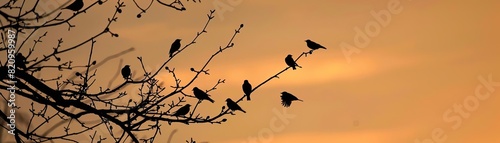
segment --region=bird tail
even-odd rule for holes
[[[216,102],[214,100],[209,98],[210,99],[206,99],[213,103]]]
[[[284,107],[289,107],[290,105],[290,103],[286,103],[288,102],[284,100],[281,102]]]
[[[296,67],[294,66],[291,67],[293,68],[291,69],[296,70]]]
[[[240,110],[244,113],[245,113],[247,112],[242,109]]]
[[[248,101],[250,101],[251,100],[250,95],[249,93],[247,96],[246,94],[247,100]]]

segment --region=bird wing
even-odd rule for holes
[[[295,66],[296,64],[292,57],[287,57],[285,60],[286,64],[289,66]]]
[[[325,48],[323,46],[315,42],[311,41],[312,46],[317,47],[322,47]]]
[[[292,103],[291,100],[282,100],[282,105],[285,107],[289,107],[291,104]]]

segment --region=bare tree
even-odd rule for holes
[[[211,10],[207,15],[207,20],[191,41],[173,52],[163,63],[158,70],[148,71],[142,57],[136,57],[141,66],[141,73],[124,73],[125,80],[119,85],[108,87],[97,86],[97,82],[111,82],[109,81],[99,81],[96,77],[104,64],[126,53],[133,52],[134,48],[125,49],[119,53],[112,53],[107,57],[95,57],[94,49],[100,48],[94,44],[107,34],[118,39],[119,33],[114,32],[111,28],[126,5],[122,0],[112,1],[97,0],[91,3],[86,3],[85,7],[74,9],[74,14],[66,18],[60,15],[73,1],[68,1],[49,11],[39,9],[41,0],[11,0],[0,3],[0,26],[2,40],[0,50],[6,53],[0,60],[0,84],[3,108],[0,113],[1,128],[14,136],[14,142],[79,142],[78,138],[89,138],[91,142],[154,142],[164,126],[180,122],[187,125],[204,123],[219,124],[227,121],[225,116],[234,114],[229,108],[222,106],[220,112],[214,115],[207,115],[195,112],[201,103],[210,104],[193,93],[192,89],[196,87],[193,83],[198,80],[200,76],[210,75],[209,65],[217,55],[235,46],[234,41],[245,25],[236,25],[231,37],[226,44],[217,50],[204,62],[203,66],[189,69],[193,74],[193,78],[181,80],[176,74],[176,68],[167,66],[177,55],[196,43],[197,39],[207,32],[207,28],[214,17],[215,10]],[[70,37],[60,37],[53,48],[40,47],[48,33],[54,33],[53,28],[65,28],[69,31],[77,25],[72,22],[88,10],[99,8],[104,4],[116,2],[114,11],[108,19],[106,25],[95,28],[103,30],[73,45],[63,45],[64,40]],[[159,0],[151,0],[147,7],[140,7],[136,0],[132,0],[129,4],[141,10],[137,15],[138,19],[155,3],[177,11],[188,10],[180,0],[175,0],[169,3]],[[62,59],[70,52],[78,49],[87,52],[88,59]],[[166,71],[171,75],[175,82],[170,85],[163,86],[157,76],[162,71]],[[265,84],[290,68],[282,61],[275,62],[283,62],[284,69],[280,71],[253,87],[251,91],[255,91]],[[211,89],[201,90],[205,95],[215,90],[219,85],[224,83],[225,79],[219,79]],[[38,76],[42,71],[48,71],[59,76],[49,78],[42,78]],[[180,108],[189,104],[188,100],[195,101],[187,113],[180,111]],[[299,55],[294,61],[313,53],[307,50]],[[131,93],[124,91],[131,87],[140,89],[138,93]],[[109,69],[117,70],[115,78],[119,77],[122,64],[120,61],[119,67]],[[241,98],[233,100],[236,104],[243,101],[246,94],[242,94]],[[19,110],[27,110],[30,116],[21,116]],[[138,94],[140,99],[131,99],[130,94]],[[6,135],[3,130],[0,135],[0,140],[6,139]],[[17,123],[11,124],[15,115]],[[115,102],[119,100],[124,100],[129,102]],[[96,130],[101,127],[106,130]],[[195,142],[191,139],[185,142]],[[190,1],[196,3],[201,1]],[[79,65],[74,63],[84,63]]]

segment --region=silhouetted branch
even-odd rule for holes
[[[214,17],[215,10],[211,10],[207,15],[207,20],[202,29],[196,33],[191,41],[180,48],[175,48],[174,53],[162,62],[160,68],[150,71],[146,70],[147,64],[142,56],[137,56],[140,66],[132,67],[138,71],[128,71],[129,66],[122,71],[124,61],[120,59],[118,67],[113,66],[117,71],[110,81],[104,81],[105,87],[100,87],[98,76],[107,63],[135,50],[131,48],[103,58],[95,54],[99,47],[95,44],[104,34],[108,34],[112,37],[119,37],[119,34],[112,31],[112,25],[117,22],[118,16],[126,6],[124,0],[117,0],[114,6],[114,11],[101,30],[69,46],[63,44],[68,37],[59,37],[51,47],[40,47],[50,45],[43,43],[48,35],[53,36],[48,28],[59,27],[71,29],[76,27],[72,20],[77,17],[85,15],[86,11],[108,2],[100,0],[93,2],[86,3],[84,8],[80,10],[72,10],[73,14],[67,18],[62,17],[63,8],[72,4],[68,1],[54,10],[43,12],[37,11],[40,0],[32,1],[23,0],[19,1],[12,0],[0,6],[0,17],[5,18],[0,21],[0,30],[16,30],[16,37],[20,34],[26,36],[24,40],[16,39],[17,52],[13,53],[16,57],[22,54],[27,55],[15,63],[16,72],[11,80],[16,82],[15,88],[20,100],[28,100],[31,105],[27,110],[26,122],[27,126],[21,129],[17,127],[13,139],[17,142],[81,142],[76,138],[91,133],[88,137],[91,142],[154,142],[162,131],[163,123],[180,123],[189,125],[193,123],[200,123],[221,124],[228,120],[222,116],[229,115],[235,115],[223,105],[220,112],[210,116],[196,109],[203,103],[198,94],[191,92],[195,82],[203,75],[208,76],[213,72],[209,68],[215,57],[235,46],[235,39],[244,27],[243,23],[236,28],[227,44],[216,49],[201,67],[188,69],[193,73],[193,77],[183,80],[177,76],[178,71],[184,69],[166,66],[178,55],[197,42],[198,38],[207,33],[207,28]],[[151,8],[153,4],[157,4],[180,11],[186,10],[185,5],[179,0],[173,0],[169,3],[162,0],[149,0],[147,7],[142,7],[138,0],[132,0],[135,6],[141,10],[138,17]],[[171,85],[163,86],[161,80],[157,76],[164,70],[173,77],[174,81]],[[70,52],[76,50],[88,50],[82,53],[89,55],[84,59],[65,59]],[[287,67],[251,89],[254,91],[289,69]],[[10,86],[10,80],[2,76],[0,78],[0,91],[6,91]],[[200,92],[211,93],[226,80],[219,78],[215,84]],[[8,50],[5,33],[1,33],[2,41],[0,51]],[[0,121],[9,121],[7,113],[4,109],[0,113]],[[8,69],[8,62],[0,63],[0,70]],[[42,72],[52,72],[50,77],[38,77]],[[189,102],[192,99],[198,101],[191,110]],[[178,130],[173,130],[169,137],[169,143]],[[139,91],[135,92],[127,91],[131,85]],[[6,103],[10,102],[5,94],[0,94]],[[37,37],[35,33],[44,30],[48,31]],[[304,52],[294,60],[297,61],[308,53]],[[188,107],[185,113],[179,111],[182,107]],[[2,129],[9,130],[7,126],[1,124]],[[24,2],[31,2],[35,5],[29,6]],[[195,143],[192,137],[188,142]],[[244,94],[237,102],[242,101]],[[28,24],[36,20],[36,24]],[[91,47],[83,49],[84,45]],[[56,133],[59,129],[63,131]],[[118,82],[116,86],[112,84]]]

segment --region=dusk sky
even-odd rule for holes
[[[500,143],[500,121],[500,92],[500,45],[499,41],[500,25],[500,1],[488,0],[477,1],[427,0],[354,0],[278,1],[222,0],[205,1],[201,3],[183,2],[188,10],[181,12],[155,4],[139,19],[135,16],[139,11],[130,0],[117,22],[111,26],[111,31],[118,33],[119,38],[112,38],[107,34],[98,39],[95,57],[97,61],[134,46],[134,51],[122,56],[123,64],[130,64],[134,74],[142,71],[136,56],[143,56],[147,69],[158,69],[167,58],[171,43],[176,39],[182,39],[182,46],[190,42],[206,23],[209,10],[216,9],[215,18],[209,25],[205,34],[199,37],[196,43],[176,56],[167,66],[176,69],[177,75],[187,81],[194,75],[188,69],[192,67],[199,69],[212,54],[227,43],[240,24],[245,25],[234,40],[235,46],[216,57],[209,65],[210,75],[201,77],[194,85],[209,90],[220,78],[227,81],[211,93],[215,104],[203,103],[197,112],[213,116],[218,114],[226,98],[239,99],[243,94],[240,86],[246,78],[255,86],[287,67],[283,59],[290,53],[295,57],[308,50],[305,40],[310,39],[325,46],[328,50],[320,49],[298,61],[302,68],[287,71],[255,91],[251,102],[243,101],[238,104],[248,113],[236,112],[236,116],[226,116],[228,122],[221,124],[164,124],[161,139],[167,139],[170,132],[179,129],[172,141],[181,143],[192,137],[200,142],[221,143],[298,143],[313,142],[370,143]],[[64,36],[66,47],[99,32],[112,14],[115,2],[111,1],[100,7],[95,7],[72,22],[78,26],[68,32],[66,25],[55,29],[62,34],[50,33],[46,42]],[[119,70],[119,59],[115,59],[98,71],[99,85],[105,86]],[[290,108],[283,107],[280,102],[281,91],[289,91],[305,102],[294,102]],[[88,47],[71,53],[71,59],[87,60]],[[158,76],[168,86],[174,83],[170,74],[163,72]],[[137,96],[137,89],[130,87],[131,96]],[[112,84],[116,86],[124,81],[120,78]],[[194,104],[198,100],[188,99]]]

